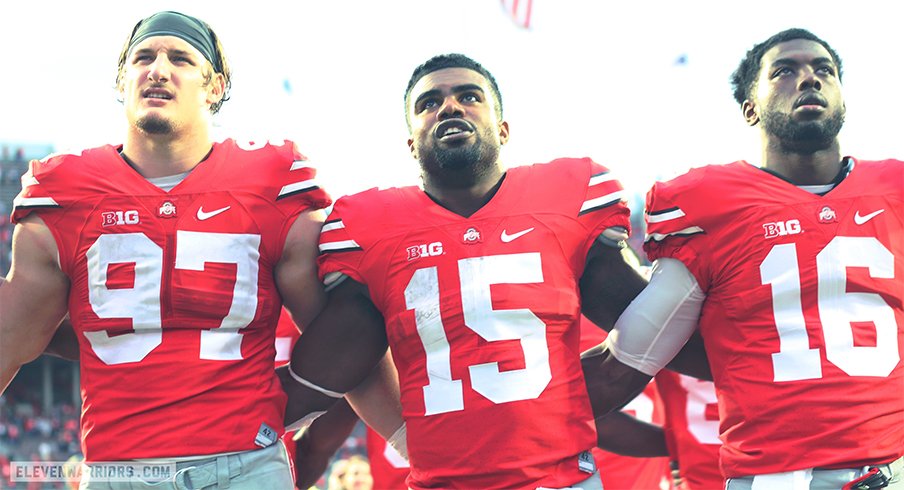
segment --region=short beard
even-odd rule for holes
[[[420,151],[420,163],[424,172],[432,175],[434,182],[438,180],[442,182],[442,186],[448,188],[465,188],[470,187],[480,180],[483,176],[489,173],[499,158],[500,148],[498,144],[492,144],[493,134],[489,132],[483,135],[479,135],[475,144],[452,148],[436,148],[426,151]]]
[[[136,122],[136,126],[145,133],[155,135],[167,135],[173,133],[175,129],[171,121],[166,119],[154,116],[146,116],[141,118]]]
[[[790,152],[807,154],[826,149],[833,145],[843,125],[845,117],[844,110],[835,112],[831,117],[823,121],[810,121],[802,122],[793,120],[790,115],[772,111],[763,112],[762,121],[766,132],[778,138],[780,144],[783,149]]]

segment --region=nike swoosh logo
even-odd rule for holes
[[[207,212],[203,211],[203,207],[199,207],[197,214],[197,219],[202,221],[211,218],[228,210],[232,206],[227,206],[213,211]]]
[[[869,221],[869,220],[885,211],[884,207],[883,209],[878,210],[869,214],[862,216],[859,214],[859,210],[855,213],[854,222],[858,225],[862,225]]]
[[[501,240],[506,243],[510,242],[534,230],[533,226],[531,228],[509,235],[504,229],[501,235]]]

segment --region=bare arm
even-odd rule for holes
[[[284,305],[289,312],[295,324],[303,330],[325,305],[326,296],[317,272],[318,241],[325,214],[321,209],[300,214],[293,223],[287,234],[281,259],[274,271],[277,287],[282,297]]]
[[[646,280],[627,260],[622,250],[597,241],[589,252],[584,274],[580,282],[582,305],[582,313],[596,325],[609,332],[621,314],[646,285]],[[603,346],[598,346],[582,356],[582,366],[588,392],[595,417],[599,418],[622,406],[639,394],[652,377],[619,362],[607,352],[603,355]]]
[[[49,343],[43,353],[71,361],[79,362],[80,356],[78,341],[72,325],[67,316],[60,324]]]
[[[621,455],[635,457],[655,457],[668,456],[668,450],[666,444],[664,431],[662,427],[642,421],[623,412],[616,411],[596,420],[598,439],[597,443],[599,448]]]
[[[306,489],[312,487],[323,474],[332,458],[348,437],[359,419],[357,415],[344,398],[338,402],[325,414],[314,421],[311,426],[303,431],[297,441],[297,448],[295,454],[296,484],[297,488]]]
[[[620,408],[641,393],[652,377],[617,360],[606,347],[606,342],[584,352],[581,357],[582,366],[587,390],[594,416],[598,419]]]
[[[304,332],[294,348],[291,359],[292,372],[320,388],[339,394],[348,392],[348,400],[367,423],[388,440],[402,424],[397,377],[393,366],[387,355],[387,340],[382,316],[371,301],[366,287],[348,277],[329,292],[327,306]],[[310,414],[327,410],[336,402],[337,398],[297,382],[291,377],[282,376],[284,387],[289,397],[285,422],[290,425]]]
[[[626,259],[623,250],[596,241],[588,254],[585,270],[580,282],[582,313],[595,324],[607,331],[611,330],[619,316],[646,286],[647,280]]]
[[[57,246],[50,231],[41,219],[32,215],[21,221],[14,229],[12,257],[12,265],[9,273],[5,279],[0,279],[0,386],[4,391],[22,365],[33,360],[43,352],[67,311],[67,302],[69,287],[68,277],[59,269]]]
[[[702,336],[697,329],[678,354],[666,367],[670,370],[703,380],[713,381],[713,378]]]

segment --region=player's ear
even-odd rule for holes
[[[221,73],[212,72],[211,79],[207,89],[207,97],[206,101],[208,105],[212,105],[220,101],[224,97],[225,91],[225,76]]]
[[[501,121],[499,125],[499,132],[500,144],[505,145],[509,137],[509,126],[507,121]]]
[[[760,119],[757,108],[754,102],[753,102],[748,99],[744,101],[741,107],[743,116],[744,116],[745,120],[749,126],[754,126],[759,123]]]
[[[411,154],[414,159],[417,160],[418,156],[417,151],[414,145],[414,140],[410,137],[407,141],[408,146]]]

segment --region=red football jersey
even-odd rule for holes
[[[289,362],[293,346],[301,335],[300,331],[292,319],[287,310],[281,309],[276,329],[275,348],[275,367],[279,367],[284,365]]]
[[[279,367],[284,365],[289,361],[292,349],[301,334],[299,330],[287,310],[282,309],[278,321],[276,329],[275,348],[275,367]],[[283,433],[282,440],[287,450],[289,463],[293,468],[293,479],[295,475],[294,466],[297,448],[297,444],[294,438],[296,431],[292,431]]]
[[[699,322],[713,372],[720,407],[723,475],[730,477],[783,472],[814,467],[855,467],[892,461],[904,453],[904,369],[900,362],[904,324],[904,184],[904,162],[890,161],[856,161],[848,176],[824,196],[812,194],[745,162],[699,168],[666,183],[656,183],[647,197],[648,239],[644,247],[651,258],[674,257],[686,264],[707,296]]]
[[[702,490],[724,488],[724,480],[719,469],[719,452],[721,445],[719,438],[719,416],[715,388],[712,382],[701,380],[662,369],[654,379],[665,408],[665,427],[667,441],[673,458],[678,462],[679,470],[683,484],[680,488],[684,490]]]
[[[150,183],[127,164],[113,145],[90,149],[78,155],[59,155],[31,163],[30,171],[23,178],[24,189],[14,202],[14,221],[34,211],[44,220],[56,239],[61,267],[70,280],[69,314],[79,340],[83,406],[82,445],[87,461],[98,461],[200,455],[253,449],[271,442],[282,433],[285,396],[273,371],[275,329],[282,302],[274,283],[273,270],[281,255],[286,233],[295,216],[304,211],[327,206],[331,199],[313,182],[314,173],[291,143],[243,147],[230,140],[214,145],[209,157],[168,193]]]
[[[373,429],[367,427],[366,439],[367,455],[370,465],[374,489],[383,490],[408,490],[406,480],[409,473],[409,463]]]
[[[579,360],[579,282],[590,246],[606,227],[629,227],[628,208],[621,202],[622,188],[606,169],[587,159],[560,159],[550,163],[510,169],[497,193],[488,204],[466,219],[441,207],[417,187],[372,190],[338,200],[321,234],[321,275],[339,271],[368,286],[372,300],[384,316],[388,338],[399,374],[404,418],[407,422],[411,475],[408,482],[412,488],[564,487],[587,478],[578,456],[595,445],[594,429],[585,422],[592,418]]]
[[[609,490],[641,490],[658,489],[664,478],[668,481],[669,467],[668,457],[650,458],[641,458],[618,455],[595,447],[592,452],[600,471],[603,488]],[[662,425],[664,421],[664,408],[655,384],[650,383],[643,392],[625,406],[621,410],[645,422]],[[581,348],[582,352],[599,344],[605,340],[607,333],[582,316],[581,321]]]

